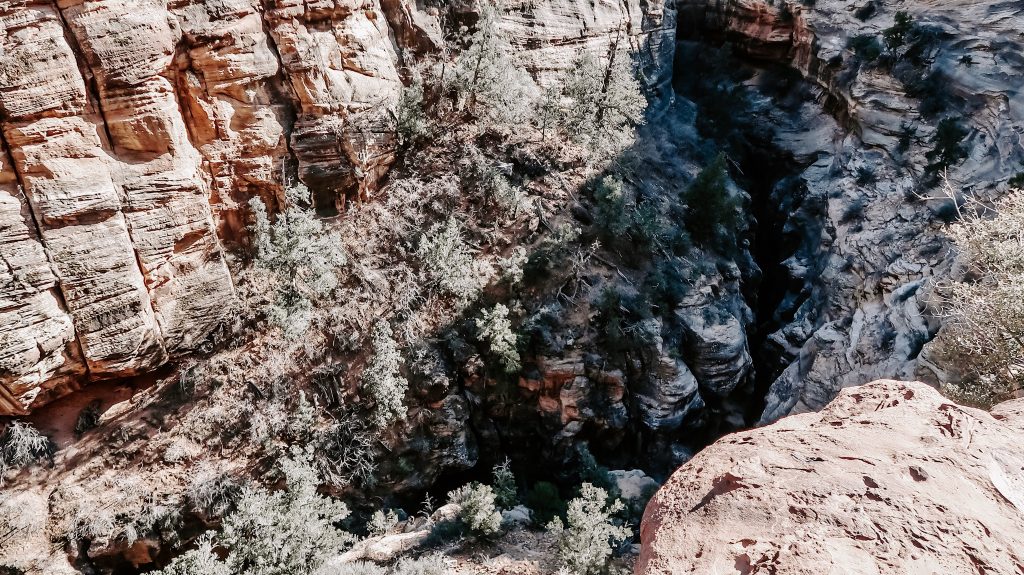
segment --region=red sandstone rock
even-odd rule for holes
[[[821,412],[792,416],[765,427],[724,437],[679,468],[648,505],[642,524],[642,551],[636,570],[637,575],[790,573],[897,574],[1021,573],[1024,568],[1024,421],[1019,417],[1024,400],[1015,400],[995,410],[1002,418],[954,404],[925,384],[882,381],[846,389]]]

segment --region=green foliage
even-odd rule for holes
[[[916,125],[905,122],[901,123],[900,134],[897,146],[897,152],[904,155],[910,148],[917,129]]]
[[[719,154],[714,161],[701,172],[682,195],[687,205],[684,220],[687,229],[693,238],[707,248],[725,248],[725,253],[730,253],[735,247],[735,228],[739,223],[737,211],[738,206],[728,187],[728,174],[725,154]]]
[[[932,118],[946,111],[956,99],[949,91],[950,80],[941,70],[926,71],[912,71],[900,75],[907,95],[920,99],[919,112],[923,118]]]
[[[501,524],[501,515],[496,506],[496,497],[491,487],[476,482],[463,486],[449,493],[449,502],[460,506],[459,519],[472,534],[479,536],[490,536],[499,532]]]
[[[371,562],[361,561],[326,565],[312,575],[450,575],[454,572],[447,566],[442,555],[436,554],[416,558],[408,557],[401,558],[390,568],[377,565]]]
[[[892,51],[901,47],[906,43],[908,34],[912,31],[914,24],[912,17],[906,11],[899,11],[895,14],[894,25],[883,32],[883,36],[886,48]]]
[[[677,308],[686,294],[687,282],[678,268],[670,261],[663,260],[658,262],[645,279],[644,288],[652,304],[658,306],[663,315],[668,314]]]
[[[492,206],[496,208],[500,213],[509,217],[514,217],[518,212],[523,200],[523,193],[518,187],[513,186],[489,158],[485,157],[478,147],[474,145],[468,145],[464,154],[465,160],[465,166],[462,172],[462,182],[464,187],[477,192]]]
[[[868,63],[875,62],[882,55],[883,49],[882,44],[878,41],[877,37],[871,34],[863,34],[852,37],[848,40],[847,47],[854,52],[856,58],[860,61]]]
[[[379,428],[386,427],[396,420],[405,418],[406,410],[404,400],[408,387],[408,382],[401,374],[401,366],[402,358],[392,334],[391,328],[387,321],[381,320],[375,324],[371,336],[372,354],[361,376],[362,389],[373,399],[374,409],[372,419],[373,424]]]
[[[375,446],[377,442],[377,427],[371,428],[372,423],[352,412],[343,412],[336,421],[326,428],[318,431],[314,440],[317,464],[322,477],[332,485],[343,486],[354,484],[369,486],[373,484],[377,467]]]
[[[312,211],[293,205],[280,214],[275,222],[271,223],[263,202],[254,196],[249,202],[255,221],[252,229],[255,251],[254,267],[266,272],[267,289],[273,295],[263,310],[271,324],[281,328],[288,339],[296,340],[305,334],[312,323],[314,304],[328,299],[339,285],[337,271],[346,264],[347,259],[340,236],[315,217]]]
[[[613,497],[618,497],[618,488],[616,483],[611,476],[607,468],[600,465],[590,451],[587,443],[583,443],[577,446],[577,452],[580,478],[582,483],[588,483],[600,488],[612,494]]]
[[[873,169],[867,166],[859,166],[856,171],[857,176],[856,181],[858,185],[863,186],[868,185],[875,182],[877,178]]]
[[[199,548],[179,556],[165,569],[155,572],[161,575],[244,575],[307,575],[321,566],[325,559],[344,550],[354,539],[351,535],[336,528],[333,524],[348,516],[348,509],[344,504],[317,493],[317,474],[312,464],[312,451],[293,447],[290,456],[281,460],[280,465],[288,489],[273,492],[259,486],[249,486],[242,489],[234,510],[224,520],[221,532],[202,539]],[[213,547],[225,551],[222,559],[212,554]]]
[[[497,124],[510,126],[523,119],[528,110],[529,95],[524,89],[531,84],[525,71],[517,64],[512,46],[499,27],[500,17],[497,6],[490,1],[480,3],[479,17],[473,33],[463,40],[469,46],[455,56],[453,84],[457,96],[457,107]]]
[[[553,519],[564,515],[567,509],[567,505],[561,498],[557,487],[549,482],[542,481],[536,483],[527,493],[525,500],[525,505],[533,511],[534,522],[540,525],[545,525]]]
[[[611,504],[607,503],[608,495],[606,491],[585,482],[581,487],[580,496],[570,501],[565,525],[559,518],[553,519],[547,529],[558,539],[558,553],[562,566],[571,573],[578,575],[586,575],[599,573],[604,570],[616,543],[629,537],[631,533],[627,527],[616,524],[612,516],[624,509],[620,500],[614,500]]]
[[[153,571],[151,575],[241,575],[241,571],[234,571],[229,563],[221,561],[214,550],[216,546],[213,533],[209,532],[201,536],[195,548],[189,550],[177,557],[165,568],[157,571]]]
[[[240,488],[234,479],[227,473],[200,466],[191,476],[186,491],[186,496],[193,509],[208,517],[221,517],[231,508]]]
[[[18,420],[10,422],[5,430],[0,435],[0,485],[4,484],[2,479],[8,470],[21,468],[35,463],[50,456],[52,452],[52,447],[49,438],[41,434],[29,424]]]
[[[1015,188],[1019,189],[1024,188],[1024,171],[1023,171],[1016,174],[1008,180],[1008,187]]]
[[[479,339],[488,343],[490,352],[499,362],[506,373],[517,373],[521,367],[521,362],[517,347],[517,338],[512,329],[511,323],[508,317],[508,308],[502,304],[496,304],[493,309],[481,311],[481,316],[475,320]]]
[[[1024,385],[1024,262],[1024,192],[1011,191],[998,201],[994,218],[988,214],[963,210],[960,220],[949,228],[949,234],[958,251],[961,261],[969,267],[971,273],[968,280],[940,284],[937,291],[941,296],[942,311],[946,321],[935,342],[942,365],[954,375],[945,382],[942,391],[959,401],[986,407],[1015,396]]]
[[[405,149],[413,145],[429,134],[429,125],[424,106],[424,87],[422,78],[418,73],[414,73],[412,82],[402,90],[397,107],[396,116],[396,131],[398,136],[400,148]]]
[[[455,297],[458,302],[464,304],[475,298],[481,288],[480,280],[474,266],[473,257],[463,239],[460,225],[456,217],[451,217],[446,222],[434,225],[421,239],[417,252],[431,284],[441,292]]]
[[[627,233],[631,225],[630,211],[632,202],[627,199],[627,192],[621,179],[614,176],[605,176],[595,188],[594,195],[597,210],[596,221],[603,236],[607,238],[620,238]]]
[[[446,564],[442,556],[437,554],[416,558],[404,557],[397,562],[392,571],[391,575],[451,575],[452,571]]]
[[[967,149],[963,142],[970,132],[955,118],[944,118],[938,125],[932,140],[934,148],[925,154],[930,163],[925,168],[926,173],[935,176],[966,159],[968,155]]]
[[[493,482],[493,489],[495,493],[496,501],[496,505],[502,509],[510,509],[514,507],[518,504],[518,496],[516,479],[510,467],[510,460],[506,458],[502,463],[494,466],[492,470]]]
[[[558,97],[548,96],[542,99],[542,112],[549,105],[556,107],[555,119],[565,134],[574,141],[589,148],[599,157],[607,157],[618,153],[633,141],[635,126],[642,124],[647,105],[647,101],[633,68],[632,56],[626,50],[612,49],[607,62],[602,62],[589,51],[581,51],[558,87]],[[543,112],[540,119],[544,126],[547,121],[547,114]]]
[[[630,353],[637,352],[654,343],[657,335],[649,330],[647,320],[652,318],[650,304],[643,297],[627,296],[612,288],[605,288],[596,302],[597,316],[594,323],[600,331],[602,344],[612,357],[622,360]]]
[[[634,249],[640,246],[652,246],[661,240],[664,233],[657,204],[652,200],[637,202],[632,192],[618,176],[608,174],[595,185],[594,194],[596,213],[595,223],[603,242],[608,245],[624,249]]]
[[[95,400],[87,405],[80,411],[75,423],[74,430],[76,437],[80,437],[86,432],[97,427],[99,424],[101,414],[100,409],[100,404],[99,400]]]
[[[390,509],[386,511],[378,509],[372,515],[367,525],[368,535],[371,537],[384,535],[393,529],[399,523],[399,517],[396,511]]]

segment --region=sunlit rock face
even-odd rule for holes
[[[641,526],[642,545],[636,575],[688,573],[812,573],[851,570],[862,573],[899,574],[938,570],[945,573],[1012,572],[1022,563],[1019,540],[1024,530],[1024,490],[1020,484],[1022,420],[1020,399],[996,407],[991,414],[953,404],[927,385],[881,380],[861,387],[846,388],[823,411],[788,417],[766,427],[725,436],[694,457],[666,482],[647,506]]]

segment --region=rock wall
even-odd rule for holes
[[[56,397],[93,378],[129,376],[150,370],[199,345],[220,320],[234,293],[222,246],[237,242],[244,231],[247,199],[258,196],[272,208],[281,206],[285,186],[301,181],[312,190],[318,209],[342,209],[348,199],[365,197],[395,159],[390,117],[401,88],[403,57],[435,48],[441,33],[436,12],[401,0],[190,0],[169,3],[161,0],[8,0],[0,3],[0,254],[6,265],[0,269],[0,414],[18,413]],[[654,84],[667,80],[662,63],[670,61],[675,12],[660,3],[578,1],[508,6],[505,25],[537,76],[570,62],[578,46],[599,49],[613,38],[622,38],[651,59],[646,71]]]
[[[759,241],[799,246],[791,253],[781,253],[782,279],[788,292],[773,312],[778,329],[769,335],[764,356],[779,357],[782,370],[774,376],[761,422],[824,407],[841,388],[887,377],[941,381],[945,373],[929,357],[927,345],[940,326],[930,313],[932,280],[952,277],[953,258],[941,230],[955,210],[940,187],[926,185],[925,168],[938,121],[946,117],[960,121],[969,132],[963,142],[969,157],[948,171],[949,184],[959,193],[988,200],[1005,190],[1007,178],[1024,169],[1024,107],[1017,80],[1024,72],[1019,31],[1024,15],[1019,5],[966,2],[895,2],[873,0],[857,4],[820,0],[812,4],[742,0],[727,2],[684,0],[678,4],[681,35],[695,35],[714,42],[728,41],[755,65],[784,65],[799,72],[809,83],[808,99],[799,106],[782,106],[776,101],[758,110],[758,123],[772,132],[772,144],[797,167],[797,178],[775,188],[769,202],[783,210],[782,237],[761,237]],[[856,35],[880,36],[893,24],[896,11],[907,10],[916,25],[927,27],[935,39],[923,58],[941,82],[915,94],[897,77],[905,62],[884,66],[860,62],[846,45]],[[921,97],[940,95],[952,102],[944,112],[926,115]]]
[[[950,403],[926,384],[882,381],[844,390],[820,413],[791,416],[769,426],[724,437],[681,467],[647,505],[641,527],[642,548],[635,572],[639,575],[687,573],[980,573],[1016,573],[1024,563],[1020,548],[1024,524],[1024,489],[1019,476],[1024,463],[1019,446],[1024,434],[1021,399],[998,406],[990,414]]]

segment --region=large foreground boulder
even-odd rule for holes
[[[882,381],[845,390],[821,412],[791,416],[769,426],[724,437],[681,467],[660,490],[647,507],[642,524],[642,550],[636,574],[738,573],[885,574],[1024,573],[1024,399],[1002,404],[989,413],[953,404],[926,384]]]

